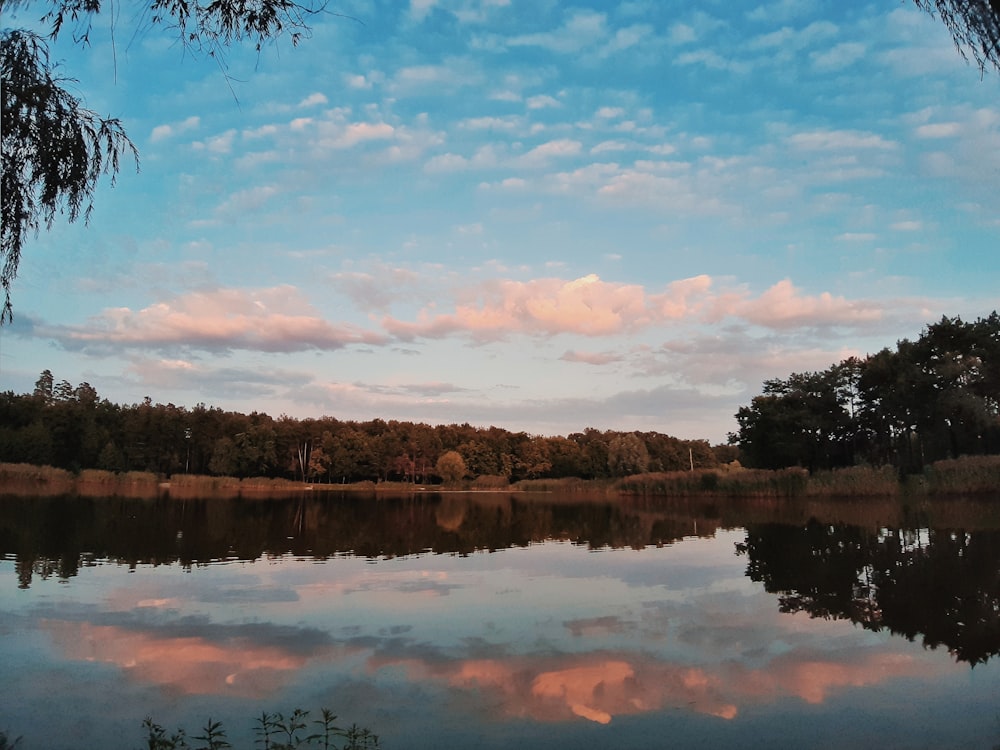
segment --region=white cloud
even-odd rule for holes
[[[943,123],[932,123],[919,126],[916,130],[916,135],[921,138],[929,138],[933,139],[942,138],[947,138],[957,136],[961,131],[961,125],[957,122],[947,122]]]
[[[509,46],[536,46],[546,48],[554,52],[567,54],[578,52],[591,47],[607,37],[606,18],[605,14],[587,10],[576,10],[570,12],[564,24],[554,31],[535,33],[517,36],[506,41]]]
[[[528,108],[533,110],[561,106],[560,102],[551,96],[547,95],[537,95],[527,99],[526,103]]]
[[[848,67],[864,57],[867,51],[865,44],[853,42],[843,42],[823,52],[812,52],[810,57],[814,67],[821,71],[837,71]]]
[[[880,150],[889,150],[897,148],[897,144],[876,134],[853,130],[815,130],[793,134],[787,138],[788,143],[796,149],[812,151],[857,150],[875,149]]]
[[[580,153],[582,149],[581,142],[569,139],[560,139],[541,144],[516,159],[516,164],[522,167],[537,168],[546,166],[555,158],[564,158],[574,156]]]
[[[159,125],[153,128],[150,136],[150,140],[155,143],[198,128],[200,124],[200,118],[197,116],[191,116],[180,122],[171,124]]]
[[[603,106],[597,110],[596,117],[603,119],[617,119],[623,117],[625,114],[625,110],[620,107]]]
[[[329,104],[326,96],[320,92],[316,92],[311,94],[301,101],[298,105],[299,108],[305,108]]]

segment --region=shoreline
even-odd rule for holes
[[[900,478],[892,468],[859,466],[810,474],[802,468],[771,470],[727,466],[713,469],[637,474],[618,479],[585,479],[569,478],[522,480],[508,485],[502,477],[481,477],[460,483],[440,484],[382,481],[330,484],[304,482],[278,478],[243,478],[194,475],[177,475],[167,478],[148,472],[70,471],[42,466],[0,463],[0,494],[23,496],[75,495],[82,497],[119,497],[131,499],[241,497],[264,499],[297,498],[307,493],[398,494],[558,494],[599,497],[604,499],[694,497],[713,499],[745,497],[787,499],[829,497],[909,498],[916,497],[993,496],[1000,501],[1000,456],[973,456],[937,462],[928,466],[923,473]]]

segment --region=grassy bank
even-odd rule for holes
[[[709,469],[638,474],[620,479],[585,480],[574,478],[524,480],[511,485],[504,476],[483,476],[453,484],[443,485],[367,481],[349,484],[309,484],[281,478],[243,478],[176,474],[168,480],[148,472],[113,472],[89,469],[76,474],[65,470],[27,464],[0,464],[0,493],[34,496],[78,495],[88,497],[116,497],[153,498],[161,496],[182,499],[221,497],[283,498],[310,491],[413,493],[417,492],[510,492],[543,493],[610,498],[622,496],[783,498],[980,496],[1000,493],[1000,456],[974,456],[936,462],[927,466],[924,472],[901,481],[892,467],[857,466],[810,474],[800,467],[777,470],[744,469],[736,463]]]

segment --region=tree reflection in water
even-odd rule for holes
[[[0,555],[15,559],[20,587],[29,588],[34,576],[70,579],[83,567],[106,560],[129,566],[171,564],[194,567],[222,560],[251,560],[288,554],[316,559],[345,555],[385,558],[428,553],[465,555],[559,539],[595,548],[638,548],[671,544],[689,536],[712,536],[719,528],[745,528],[747,538],[736,550],[747,558],[747,575],[778,596],[783,612],[806,612],[812,617],[850,620],[872,631],[885,629],[933,648],[945,646],[958,661],[978,665],[1000,653],[1000,526],[995,505],[935,504],[934,512],[944,523],[911,518],[897,502],[880,507],[870,502],[826,504],[738,502],[719,505],[695,499],[679,502],[533,497],[509,493],[474,495],[351,496],[318,494],[293,500],[139,500],[112,499],[0,497]]]
[[[805,612],[814,617],[849,620],[873,631],[885,629],[914,641],[919,637],[927,648],[946,647],[957,660],[977,665],[1000,653],[1000,532],[953,529],[884,529],[870,531],[854,526],[821,523],[814,520],[803,526],[760,524],[748,526],[746,542],[737,549],[748,558],[747,575],[754,581],[762,582],[768,592],[778,594],[782,612]]]

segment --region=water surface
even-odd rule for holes
[[[332,708],[343,720],[371,727],[386,748],[741,747],[991,747],[1000,742],[1000,525],[991,504],[955,503],[919,508],[859,501],[832,504],[587,502],[557,497],[428,495],[410,498],[314,497],[286,501],[1,499],[0,512],[0,727],[31,748],[139,748],[143,716],[194,733],[209,716],[223,721],[235,746],[253,748],[253,718],[263,711]]]

